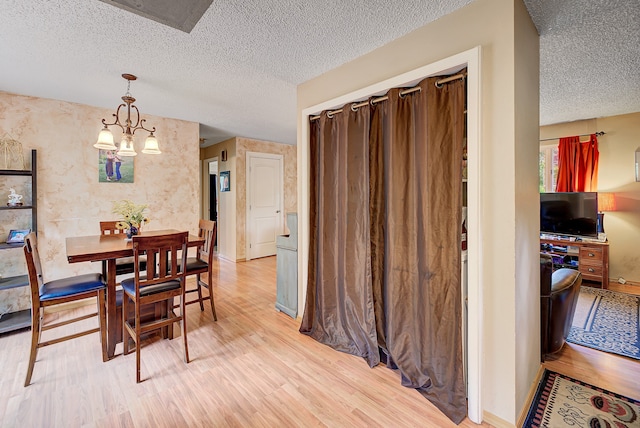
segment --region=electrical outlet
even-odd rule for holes
[[[623,277],[619,277],[618,279],[618,283],[623,284],[627,283],[626,282],[626,281]]]

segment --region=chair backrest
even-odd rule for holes
[[[44,282],[37,244],[36,234],[32,232],[25,237],[24,245],[23,247],[28,271],[32,300],[32,307],[36,308],[39,307],[39,296],[40,288]]]
[[[100,221],[100,227],[101,235],[116,234],[124,233],[124,229],[119,229],[115,226],[118,222],[118,221]]]
[[[132,244],[134,255],[135,277],[136,289],[142,286],[146,286],[164,282],[176,279],[181,280],[183,288],[186,269],[180,270],[180,266],[186,266],[188,236],[188,232],[177,232],[168,234],[152,236],[134,236],[132,240]],[[140,266],[140,257],[146,255],[146,269],[142,270]]]
[[[200,238],[204,238],[205,242],[198,250],[198,258],[210,264],[212,261],[214,253],[214,249],[216,240],[217,226],[215,221],[200,219],[199,222],[199,232],[198,234]]]

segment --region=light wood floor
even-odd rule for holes
[[[417,392],[401,386],[398,374],[381,366],[370,369],[362,359],[332,350],[299,333],[299,322],[275,310],[275,256],[243,263],[219,262],[218,284],[215,288],[218,322],[214,323],[208,305],[202,313],[195,304],[188,308],[189,344],[192,361],[186,365],[182,359],[181,337],[171,341],[155,339],[147,341],[141,353],[143,383],[135,384],[135,355],[121,356],[121,344],[116,349],[117,357],[106,363],[102,363],[97,334],[40,349],[31,386],[23,388],[30,338],[28,330],[0,336],[0,427],[102,427],[246,426],[411,427],[440,427],[455,426]],[[636,399],[640,397],[640,362],[568,343],[557,356],[543,363],[547,368]],[[616,291],[637,292],[638,288],[626,287]],[[466,419],[460,427],[476,426]],[[76,314],[90,308],[77,308]]]
[[[195,304],[188,307],[189,349],[192,360],[188,365],[183,362],[181,337],[172,341],[155,339],[147,342],[141,353],[143,383],[135,383],[135,354],[121,356],[122,346],[118,345],[115,358],[103,364],[97,334],[40,349],[31,385],[23,388],[29,349],[29,331],[0,336],[0,427],[179,427],[194,426],[231,427],[413,427],[454,427],[452,423],[416,391],[401,386],[399,374],[382,366],[372,369],[360,358],[335,351],[299,333],[299,322],[275,310],[275,256],[236,264],[220,260],[218,279],[215,293],[218,321],[214,323],[208,305],[202,313]],[[476,426],[466,419],[460,427]],[[79,313],[89,308],[78,308],[73,311]]]

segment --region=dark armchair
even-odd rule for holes
[[[541,345],[542,361],[546,355],[555,353],[561,350],[570,331],[582,281],[582,275],[575,269],[561,268],[554,271],[552,257],[547,254],[541,254],[540,258],[541,328]]]

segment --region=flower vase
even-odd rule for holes
[[[131,225],[127,231],[127,238],[130,239],[134,236],[138,234],[139,230],[138,231],[138,227]]]

